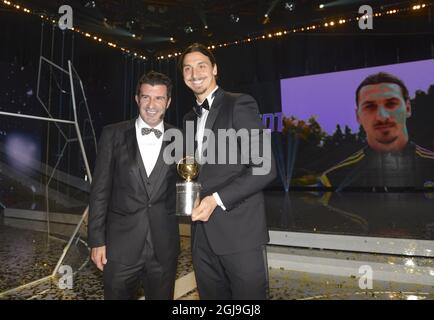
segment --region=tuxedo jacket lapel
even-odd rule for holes
[[[218,115],[223,102],[224,95],[224,91],[220,88],[216,91],[214,100],[209,112],[205,125],[205,129],[212,130],[213,126]]]
[[[205,139],[207,129],[212,131],[214,124],[219,114],[221,107],[223,104],[224,92],[221,88],[217,89],[215,97],[206,120],[205,127],[204,137]],[[202,150],[208,149],[207,148],[208,139],[203,143]],[[202,169],[206,164],[206,163],[199,167]]]
[[[135,126],[135,121],[136,120],[132,121],[132,125],[125,133],[124,141],[127,146],[129,159],[130,159],[132,171],[134,176],[138,179],[140,184],[146,192],[149,199],[151,189],[148,186],[148,177],[140,153],[137,140]]]
[[[168,141],[165,141],[163,136],[159,139],[163,139],[161,147],[157,161],[153,170],[149,178],[150,183],[151,181],[152,188],[150,192],[150,198],[152,198],[153,197],[160,187],[163,181],[166,176],[168,169],[169,171],[169,166],[165,164],[164,159],[164,151],[166,146],[168,145]],[[164,124],[164,129],[165,135],[169,128],[167,124],[165,122]]]

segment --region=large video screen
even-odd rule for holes
[[[281,79],[281,94],[283,121],[283,133],[287,135],[290,144],[296,141],[298,146],[292,150],[295,154],[290,186],[316,186],[341,190],[355,188],[384,188],[424,189],[434,187],[434,59],[404,63],[285,79]]]

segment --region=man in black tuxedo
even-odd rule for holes
[[[88,232],[88,242],[91,249],[92,260],[103,273],[105,299],[134,299],[140,282],[142,282],[146,299],[173,299],[177,260],[179,252],[179,235],[178,222],[175,214],[176,175],[175,164],[168,166],[163,160],[163,149],[167,143],[163,139],[164,132],[172,127],[163,121],[164,115],[170,104],[172,84],[168,77],[160,73],[150,72],[142,77],[139,81],[135,98],[139,109],[139,118],[107,126],[103,130],[98,147],[98,152],[90,196]]]
[[[276,178],[276,168],[270,145],[269,153],[263,152],[263,164],[268,163],[268,170],[259,174],[254,172],[260,165],[252,158],[253,152],[246,155],[238,139],[230,146],[227,140],[222,143],[237,155],[237,161],[231,164],[227,161],[231,154],[226,153],[226,162],[206,163],[201,165],[198,181],[202,184],[201,203],[192,211],[192,246],[193,262],[200,299],[266,299],[268,291],[268,272],[266,252],[266,245],[269,240],[262,189]],[[213,54],[201,44],[193,44],[184,51],[179,60],[185,84],[193,91],[198,105],[184,117],[184,128],[188,128],[192,120],[196,131],[197,149],[196,153],[201,161],[213,151],[217,159],[222,153],[221,148],[214,149],[206,143],[207,132],[215,137],[215,147],[223,142],[217,138],[219,130],[248,130],[252,142],[256,138],[264,144],[271,142],[266,139],[256,102],[251,96],[226,92],[216,85],[217,67]],[[260,145],[252,143],[251,151],[261,149]],[[242,162],[243,155],[247,162]]]

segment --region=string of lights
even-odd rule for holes
[[[146,56],[132,50],[122,47],[115,43],[106,40],[96,35],[93,35],[89,33],[73,27],[70,30],[79,34],[87,38],[92,39],[95,41],[113,48],[118,49],[127,54],[131,54],[138,58],[145,60],[147,59]],[[15,9],[22,12],[39,16],[41,20],[47,21],[53,24],[57,24],[57,21],[43,14],[39,14],[32,10],[24,7],[20,5],[7,0],[3,0],[0,2],[7,6]]]
[[[423,9],[428,8],[428,4],[423,3],[404,8],[389,9],[381,12],[373,13],[373,16],[368,15],[346,18],[335,19],[333,20],[331,19],[327,22],[309,25],[302,26],[297,28],[270,33],[265,33],[255,37],[250,37],[240,40],[212,45],[208,46],[208,49],[211,50],[218,48],[226,47],[246,43],[279,37],[286,36],[290,34],[310,31],[317,30],[322,28],[326,29],[356,21],[362,18],[364,19],[368,18],[377,17],[381,17],[393,15],[410,11],[414,11]],[[160,60],[175,58],[181,54],[181,52],[174,52],[172,53],[158,56],[157,59]]]
[[[330,28],[356,21],[362,18],[365,19],[372,18],[368,15],[361,16],[335,19],[329,19],[329,21],[322,23],[318,23],[280,31],[264,33],[255,37],[248,37],[244,39],[207,46],[210,50],[247,43],[279,37],[286,36],[290,34]],[[73,27],[70,30],[80,34],[85,37],[106,45],[113,48],[118,49],[125,53],[134,55],[135,57],[147,60],[146,56],[132,50],[122,47],[115,43],[106,40],[100,37]],[[390,9],[374,13],[373,17],[383,17],[411,11],[421,10],[429,7],[429,5],[424,3],[420,4],[416,4],[409,7],[403,8]],[[37,13],[29,9],[7,0],[0,1],[4,4],[15,9],[23,12],[29,14],[39,15],[40,18],[56,25],[57,21],[46,16]],[[181,52],[173,52],[168,54],[157,56],[158,61],[159,60],[175,58],[181,54]]]

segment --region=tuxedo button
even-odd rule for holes
[[[148,206],[146,207],[151,208],[152,206],[152,204],[148,204]]]

